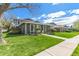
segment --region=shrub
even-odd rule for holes
[[[16,34],[21,33],[21,29],[18,27],[12,27],[9,33],[12,34]]]

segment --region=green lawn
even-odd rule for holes
[[[77,35],[79,35],[79,32],[53,32],[53,36],[54,35],[67,38],[71,38]]]
[[[72,56],[79,56],[79,44],[73,53]]]
[[[0,55],[3,56],[1,55],[6,56],[31,56],[36,54],[42,51],[43,50],[44,50],[59,43],[63,41],[64,40],[54,38],[41,35],[35,36],[31,36],[27,35],[29,36],[25,35],[20,34],[22,35],[18,34],[20,35],[16,34],[18,35],[8,35],[4,34],[4,37],[8,44],[6,45],[0,45]]]

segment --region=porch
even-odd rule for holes
[[[45,24],[33,23],[24,23],[22,24],[21,25],[21,32],[24,34],[38,34],[42,33],[49,34],[50,32],[50,26]]]

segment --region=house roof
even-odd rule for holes
[[[48,25],[49,24],[45,24],[38,22],[40,21],[34,21],[31,19],[16,19],[14,19],[19,21],[17,22],[22,22],[18,25],[20,26],[20,25],[29,23],[36,24],[44,25]]]
[[[22,22],[20,25],[29,23],[34,24],[46,25],[50,25],[49,24],[45,24],[34,22]]]
[[[23,22],[32,22],[34,20],[30,19],[14,19],[14,21]]]
[[[52,25],[57,25],[57,24],[53,22],[54,23],[48,23]]]
[[[19,20],[23,23],[31,23],[36,24],[40,24],[40,22],[34,21],[31,19],[25,19],[23,20]]]

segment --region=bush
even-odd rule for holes
[[[53,28],[49,31],[53,32],[57,32],[58,30],[55,28]]]
[[[21,33],[21,29],[18,27],[12,27],[9,33],[12,34],[17,34]]]

